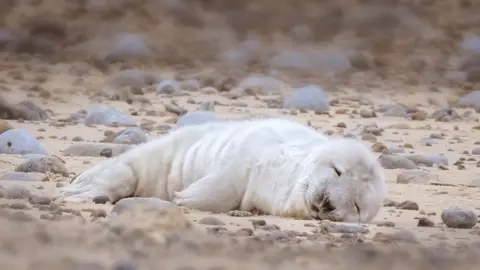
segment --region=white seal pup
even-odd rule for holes
[[[97,164],[74,178],[71,183],[60,190],[60,194],[66,201],[89,200],[101,195],[108,196],[112,202],[129,196],[146,197],[156,197],[190,208],[218,213],[237,209],[245,211],[256,209],[266,214],[304,218],[324,219],[349,222],[367,222],[376,216],[386,196],[387,188],[382,168],[374,154],[361,142],[352,139],[328,137],[302,124],[283,119],[262,119],[260,120],[221,121],[183,127],[163,137],[138,146],[120,155]]]

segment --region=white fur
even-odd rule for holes
[[[305,218],[310,217],[340,221],[367,222],[377,214],[386,195],[385,179],[380,165],[371,151],[360,142],[349,139],[327,137],[304,125],[283,119],[264,119],[258,120],[212,122],[203,124],[183,127],[161,138],[148,142],[118,156],[102,162],[79,175],[71,184],[61,189],[60,194],[67,200],[89,200],[98,195],[107,195],[113,201],[130,196],[155,197],[188,207],[204,211],[221,212],[237,209],[248,211],[257,209],[267,214]],[[327,197],[336,209],[330,212],[321,210]],[[343,173],[338,176],[332,166]],[[361,210],[358,214],[355,202]]]

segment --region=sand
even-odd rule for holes
[[[35,181],[0,180],[0,268],[7,269],[304,269],[477,269],[480,225],[451,229],[442,221],[441,213],[453,204],[479,215],[480,201],[480,157],[471,152],[480,142],[478,116],[474,109],[456,106],[455,101],[476,87],[475,70],[463,69],[453,63],[461,63],[467,55],[461,47],[463,33],[477,33],[475,22],[466,20],[477,14],[477,4],[466,1],[459,3],[443,1],[403,1],[403,6],[391,1],[372,13],[368,1],[324,1],[322,8],[309,1],[291,3],[287,1],[250,1],[236,5],[220,1],[198,1],[194,13],[173,7],[158,9],[153,1],[123,1],[105,6],[68,1],[44,0],[0,6],[0,26],[17,35],[14,43],[1,41],[0,95],[12,105],[27,100],[39,106],[50,117],[42,120],[25,120],[9,117],[0,108],[0,132],[7,126],[25,130],[36,137],[49,154],[61,157],[68,174],[63,175],[50,172],[31,174]],[[245,213],[212,214],[184,208],[129,212],[115,219],[111,204],[70,204],[51,200],[60,186],[67,185],[75,175],[108,158],[101,156],[64,156],[63,151],[72,145],[101,142],[107,132],[120,132],[126,127],[77,123],[68,117],[94,105],[108,105],[131,117],[148,135],[150,140],[164,136],[181,116],[165,108],[173,103],[190,112],[213,105],[213,111],[220,119],[241,119],[259,117],[287,117],[328,134],[347,135],[353,133],[368,146],[381,143],[397,155],[445,156],[449,163],[430,166],[418,165],[414,172],[425,171],[429,181],[397,183],[397,177],[412,170],[385,168],[389,188],[388,201],[371,223],[353,226],[357,232],[337,231],[344,225],[325,221],[301,220]],[[346,70],[330,70],[342,57],[329,61],[323,69],[277,70],[268,63],[276,53],[292,48],[301,52],[319,48],[333,48],[370,55]],[[122,71],[136,68],[149,72],[163,79],[192,80],[214,88],[157,95],[152,80],[130,88],[114,86],[114,76]],[[331,104],[327,111],[281,109],[271,104],[281,104],[294,88],[306,84],[316,84],[324,89]],[[252,90],[238,91],[238,81],[253,74],[272,76],[286,82],[271,95]],[[238,50],[248,40],[258,41],[259,47],[240,58],[249,59],[248,64],[228,63],[220,55],[229,50]],[[363,118],[361,111],[371,112],[391,104],[402,104],[414,114],[391,118],[377,111],[374,118]],[[0,154],[0,178],[14,171],[26,159],[20,155]],[[313,34],[305,40],[291,36],[290,27],[298,23],[311,23]],[[401,19],[391,22],[380,16],[359,24],[354,14],[383,14],[386,9]],[[113,36],[123,33],[139,34],[126,50],[117,48]],[[429,117],[432,112],[452,107],[461,118],[442,121]],[[23,194],[11,197],[12,187],[24,186]],[[462,75],[454,80],[444,74],[448,71],[459,71]],[[355,132],[365,127],[376,130],[376,134]],[[44,195],[48,200],[40,203],[31,198]]]

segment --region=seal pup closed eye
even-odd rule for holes
[[[354,140],[327,137],[304,125],[288,119],[270,119],[214,122],[180,128],[163,137],[138,146],[116,157],[103,161],[80,174],[68,185],[60,189],[60,196],[67,201],[92,200],[96,196],[108,196],[112,202],[129,196],[146,197],[156,197],[190,208],[218,213],[237,209],[245,211],[256,209],[266,214],[304,218],[327,219],[341,221],[368,222],[377,214],[386,195],[385,179],[380,164],[372,152],[360,142]]]

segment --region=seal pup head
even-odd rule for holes
[[[326,219],[334,221],[353,222],[360,222],[365,223],[373,219],[380,209],[387,194],[386,182],[382,167],[371,150],[360,142],[352,139],[340,138],[331,138],[327,142],[312,150],[309,161],[314,173],[303,182],[305,205],[311,217],[315,219]]]

